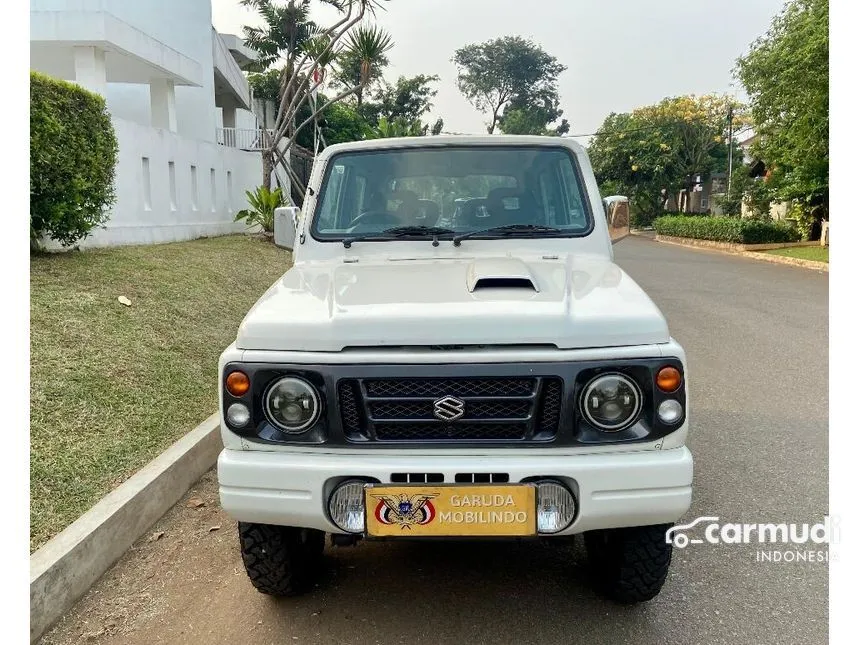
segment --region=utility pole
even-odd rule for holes
[[[732,168],[733,166],[733,107],[731,103],[729,103],[728,112],[728,162],[727,185],[727,196],[731,194]]]

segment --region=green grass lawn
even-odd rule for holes
[[[99,499],[217,409],[217,359],[222,350],[235,339],[237,327],[249,307],[288,268],[289,254],[265,240],[244,236],[232,236],[169,244],[31,256],[31,376],[30,545],[33,551],[73,521]],[[130,308],[118,303],[117,296],[125,296],[132,302]]]
[[[805,247],[793,247],[763,251],[769,254],[815,261],[829,263],[829,247],[811,246]]]

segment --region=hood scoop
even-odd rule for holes
[[[540,292],[538,282],[527,264],[517,258],[480,258],[475,260],[468,266],[467,277],[468,291],[473,293],[478,290],[491,288],[524,289],[533,292]]]

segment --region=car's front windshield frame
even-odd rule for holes
[[[349,231],[327,232],[318,228],[327,190],[332,179],[334,169],[339,158],[388,153],[451,150],[477,150],[492,151],[515,150],[550,151],[561,152],[567,156],[571,165],[575,185],[585,219],[585,226],[573,229],[562,228],[559,232],[544,230],[516,231],[516,239],[531,238],[577,238],[589,236],[594,230],[594,215],[584,176],[576,155],[568,146],[556,144],[552,145],[525,144],[485,144],[427,145],[384,147],[360,150],[347,150],[333,154],[327,161],[312,215],[309,230],[311,237],[317,241],[327,243],[338,243],[360,236],[367,242],[385,242],[435,238],[439,240],[451,240],[455,236],[469,231],[465,230],[433,235],[406,235],[386,236],[381,228],[374,236]],[[511,233],[483,233],[473,230],[468,239],[477,240],[495,240],[511,237]]]

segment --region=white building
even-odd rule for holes
[[[237,211],[246,207],[245,191],[261,184],[262,166],[259,152],[244,151],[235,144],[251,147],[257,128],[250,90],[241,68],[255,59],[237,36],[218,34],[212,26],[210,0],[31,0],[31,69],[77,83],[104,96],[116,131],[119,147],[116,181],[117,200],[104,230],[98,229],[81,245],[90,246],[164,242],[242,231],[245,225],[232,222]]]

